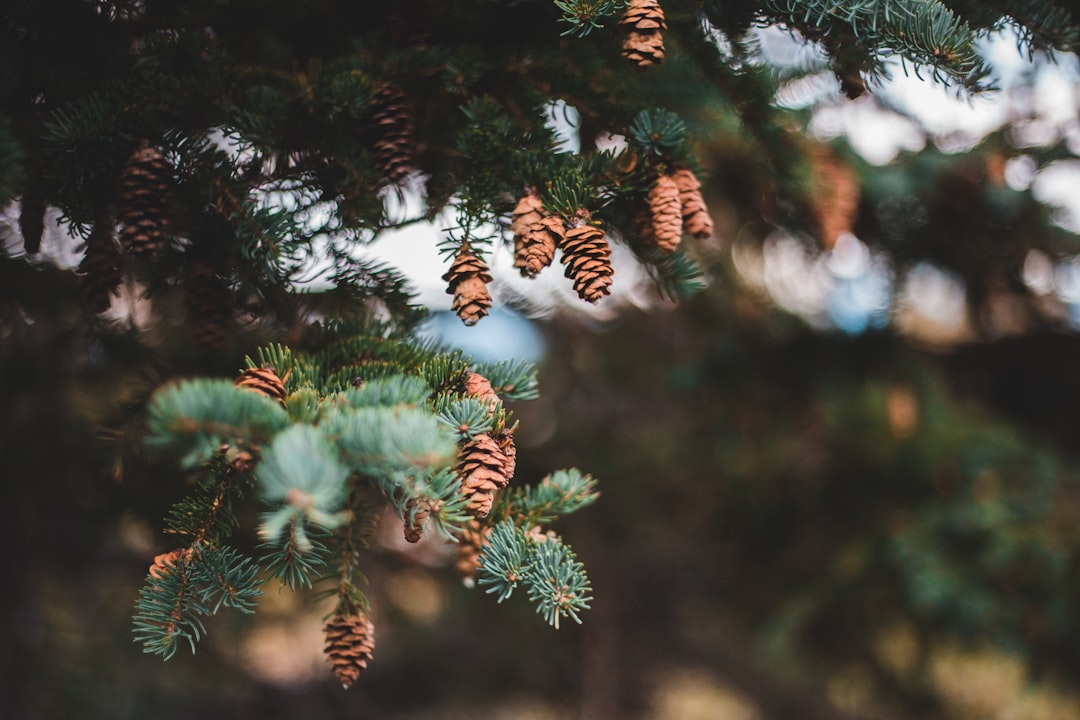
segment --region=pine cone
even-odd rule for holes
[[[159,578],[166,574],[175,566],[177,561],[185,554],[185,548],[178,548],[171,551],[154,556],[153,562],[149,568],[148,573],[152,578]]]
[[[683,221],[679,195],[679,189],[674,179],[667,175],[660,175],[648,195],[651,220],[652,237],[656,247],[662,254],[669,254],[675,251],[681,241]]]
[[[812,210],[817,221],[822,243],[826,249],[831,249],[840,235],[851,232],[857,216],[860,199],[860,188],[856,171],[825,148],[821,148],[810,155],[813,181],[811,194]]]
[[[498,396],[495,392],[489,380],[479,373],[473,372],[466,373],[464,384],[464,395],[468,397],[473,397],[478,399],[487,405],[489,417],[495,412],[501,402]]]
[[[622,46],[622,56],[630,61],[640,70],[663,62],[665,49],[661,30],[666,30],[667,26],[662,8],[657,0],[631,0],[620,23],[628,30]]]
[[[592,303],[598,302],[603,295],[610,294],[611,277],[613,273],[610,258],[611,251],[603,230],[593,225],[583,224],[568,230],[561,245],[562,253],[561,262],[566,266],[565,276],[572,279],[575,290],[582,299]]]
[[[324,653],[332,664],[336,677],[346,689],[356,681],[372,659],[375,644],[373,624],[365,614],[349,615],[336,615],[326,622],[324,629],[326,640]]]
[[[711,237],[713,230],[713,223],[700,189],[701,184],[692,171],[685,167],[674,172],[672,176],[678,188],[683,225],[687,231],[693,236],[700,239]]]
[[[158,253],[164,244],[169,223],[168,210],[169,197],[171,193],[173,169],[161,153],[151,145],[139,149],[131,156],[120,178],[117,202],[121,227],[120,242],[123,248],[135,256],[152,256]]]
[[[206,261],[196,260],[188,266],[183,283],[185,292],[184,301],[194,341],[201,349],[209,351],[219,348],[225,343],[228,325],[232,317],[231,294],[227,285],[217,274],[213,266]]]
[[[443,277],[449,284],[447,292],[454,296],[451,308],[456,312],[466,326],[472,326],[488,313],[492,300],[486,284],[492,280],[485,263],[466,246],[463,246],[456,256],[449,271]]]
[[[375,135],[374,154],[383,175],[390,183],[398,183],[405,179],[413,168],[415,149],[412,116],[405,94],[400,88],[384,83],[376,91],[372,101],[374,111],[370,124]]]
[[[494,437],[495,438],[506,459],[504,463],[504,474],[508,481],[513,479],[516,469],[516,447],[511,430],[504,429]]]
[[[265,365],[261,368],[249,368],[244,370],[238,378],[234,381],[234,385],[258,392],[278,402],[284,407],[287,394],[284,383],[271,366]]]
[[[479,520],[470,519],[463,528],[458,542],[455,546],[455,555],[454,568],[467,583],[474,579],[479,569],[481,552],[492,527],[483,525]]]
[[[112,224],[106,220],[98,220],[86,242],[85,254],[78,268],[77,275],[83,301],[88,310],[94,313],[102,313],[110,307],[112,295],[119,295],[118,290],[123,280],[121,265],[121,256],[114,239]]]
[[[466,509],[469,514],[477,518],[486,517],[490,511],[494,500],[494,492],[506,486],[510,480],[507,474],[507,457],[493,438],[487,434],[478,434],[465,444],[461,451],[457,472],[461,479],[461,492],[468,498]]]
[[[514,235],[515,247],[515,265],[524,277],[535,277],[539,272],[552,263],[557,245],[565,232],[561,219],[556,216],[545,216],[542,201],[533,191],[521,199],[512,214],[511,228]]]
[[[426,500],[415,500],[409,500],[406,504],[404,522],[404,537],[408,543],[418,543],[423,536],[423,529],[424,523],[430,513],[430,507]]]

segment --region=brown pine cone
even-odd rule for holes
[[[465,510],[474,517],[483,518],[487,516],[493,504],[495,491],[506,486],[510,480],[507,474],[507,457],[496,441],[489,434],[477,434],[461,448],[457,472],[461,480],[461,493],[468,498]]]
[[[810,155],[813,182],[811,193],[812,209],[817,221],[822,243],[826,249],[831,249],[840,235],[851,232],[857,218],[861,192],[857,174],[851,166],[844,162],[826,147],[820,147]]]
[[[488,407],[490,417],[497,409],[501,402],[488,379],[479,373],[473,372],[466,373],[464,384],[464,395],[478,399]]]
[[[572,279],[574,288],[580,297],[590,303],[596,303],[605,295],[609,295],[613,272],[610,259],[611,250],[603,230],[593,225],[582,224],[567,231],[561,246],[562,252],[561,262],[565,265],[565,276]]]
[[[455,258],[450,269],[442,278],[448,282],[448,292],[454,296],[451,309],[455,311],[466,326],[475,325],[480,319],[488,314],[492,301],[487,285],[492,279],[485,263],[466,246],[463,246]]]
[[[415,153],[414,131],[411,111],[405,93],[400,89],[388,84],[383,84],[376,91],[372,101],[374,113],[369,123],[377,139],[374,144],[374,152],[376,160],[385,178],[392,183],[398,183],[405,179],[412,170]]]
[[[404,537],[407,542],[412,543],[417,543],[422,539],[424,523],[430,512],[430,508],[426,500],[417,500],[413,499],[406,502],[404,521]]]
[[[367,616],[361,613],[354,615],[336,615],[326,622],[324,629],[326,640],[324,653],[332,664],[336,677],[346,689],[356,681],[372,659],[375,645],[373,624]]]
[[[669,175],[660,175],[648,195],[653,240],[660,253],[669,254],[675,251],[681,241],[683,220],[679,196],[679,190],[675,180]]]
[[[160,151],[149,145],[136,150],[129,159],[119,180],[117,204],[121,228],[120,245],[134,256],[152,256],[157,254],[165,244],[169,225],[169,215],[168,206],[172,188],[173,169]]]
[[[235,386],[258,392],[278,402],[284,407],[287,394],[283,379],[279,377],[273,368],[269,365],[265,365],[261,368],[246,368],[234,382]]]
[[[622,46],[622,56],[630,61],[639,69],[644,69],[662,62],[665,51],[662,33],[667,27],[663,11],[657,0],[631,0],[620,23],[628,31]]]
[[[533,191],[529,191],[519,202],[512,214],[511,229],[514,235],[515,249],[515,257],[514,264],[524,277],[535,277],[539,272],[552,263],[557,245],[564,231],[561,219],[556,216],[547,216],[539,196]]]
[[[711,237],[713,230],[713,223],[701,192],[701,184],[692,171],[685,167],[675,171],[672,176],[678,188],[683,225],[687,231],[693,236],[700,239]]]
[[[455,546],[455,556],[454,567],[461,577],[468,583],[474,579],[479,569],[482,549],[491,530],[491,526],[486,526],[476,519],[470,519],[463,528],[458,542]]]
[[[506,459],[504,465],[504,474],[509,481],[513,479],[516,469],[516,447],[511,430],[504,429],[495,436],[496,440]]]

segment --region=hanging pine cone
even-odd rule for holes
[[[519,202],[512,214],[511,228],[514,235],[515,247],[515,255],[514,266],[518,268],[524,277],[535,277],[539,272],[552,263],[557,245],[565,231],[561,219],[556,216],[545,216],[542,202],[535,192],[530,191]]]
[[[672,176],[678,188],[683,226],[692,236],[701,239],[711,237],[713,230],[713,223],[700,189],[701,184],[692,171],[687,168],[682,168],[675,171]]]
[[[145,146],[136,151],[128,161],[120,178],[117,202],[121,227],[120,242],[123,248],[135,256],[152,256],[158,253],[165,242],[169,223],[168,206],[171,191],[173,170],[163,155],[153,146]]]
[[[465,444],[461,451],[457,472],[461,479],[461,492],[468,498],[466,510],[472,517],[482,518],[487,516],[491,509],[494,499],[494,492],[506,486],[510,480],[507,474],[507,457],[493,437],[487,434],[478,434]]]
[[[857,218],[860,195],[860,188],[857,174],[853,168],[835,155],[827,147],[821,147],[810,153],[813,182],[811,192],[812,210],[817,221],[821,239],[825,249],[831,249],[841,234],[850,233]]]
[[[326,622],[324,629],[326,640],[324,653],[332,664],[336,677],[346,689],[356,681],[372,659],[375,645],[373,624],[367,616],[361,613],[354,615],[336,615]]]
[[[488,413],[490,417],[497,409],[501,401],[495,392],[489,380],[481,374],[474,372],[468,372],[465,377],[464,386],[464,395],[478,399],[488,407]]]
[[[424,523],[430,513],[431,507],[426,499],[414,500],[407,501],[405,509],[404,526],[404,537],[408,543],[417,543],[423,536],[423,529]]]
[[[488,313],[492,300],[487,285],[492,279],[484,262],[469,249],[467,245],[463,245],[454,260],[449,271],[443,275],[443,279],[449,283],[447,292],[453,295],[452,309],[456,312],[466,326],[472,326]]]
[[[121,265],[121,256],[114,239],[112,223],[106,220],[98,220],[86,242],[85,255],[78,267],[77,275],[83,301],[87,309],[94,313],[102,313],[110,307],[112,295],[119,295],[118,290],[123,280]]]
[[[261,368],[246,368],[235,381],[233,385],[258,392],[278,402],[284,407],[287,394],[283,379],[279,377],[273,368],[269,365],[265,365]]]
[[[374,110],[370,124],[376,139],[373,147],[376,160],[384,178],[391,183],[398,183],[405,179],[412,170],[415,152],[414,133],[412,115],[404,92],[395,86],[383,84],[376,91],[372,100]]]
[[[649,207],[651,219],[651,236],[656,248],[663,254],[669,254],[675,251],[681,241],[683,221],[678,188],[675,179],[667,175],[659,175],[655,184],[648,194]]]
[[[610,294],[613,270],[610,259],[611,250],[603,230],[593,225],[582,224],[567,231],[561,246],[562,252],[561,262],[566,266],[565,276],[572,279],[574,288],[580,297],[590,303],[597,303],[602,296]]]
[[[662,31],[667,29],[664,14],[658,0],[630,0],[626,11],[620,23],[628,31],[622,46],[622,56],[630,61],[639,69],[644,69],[662,62],[665,52]]]
[[[454,565],[455,569],[468,584],[475,578],[480,566],[480,557],[482,549],[492,528],[484,525],[478,519],[470,519],[464,526],[455,548],[455,558]]]
[[[225,282],[217,274],[213,266],[208,261],[196,260],[189,265],[183,279],[184,301],[193,338],[198,347],[207,351],[219,348],[225,343],[228,325],[232,316],[231,293]]]

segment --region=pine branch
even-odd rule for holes
[[[505,400],[530,400],[539,397],[539,387],[536,366],[526,361],[505,360],[492,363],[480,363],[475,366],[475,371],[486,377],[491,384],[493,390]]]
[[[174,447],[184,453],[181,463],[186,467],[194,467],[209,459],[224,441],[240,448],[264,443],[289,424],[289,417],[278,404],[265,396],[234,387],[228,380],[210,379],[194,379],[169,385],[157,391],[151,399],[149,408],[147,445],[153,447]]]

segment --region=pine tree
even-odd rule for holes
[[[0,29],[0,199],[10,210],[0,270],[4,353],[56,322],[86,357],[49,365],[70,374],[140,369],[171,374],[124,427],[124,446],[189,472],[192,483],[163,521],[173,550],[154,556],[136,605],[134,636],[146,652],[167,658],[204,637],[207,617],[228,608],[251,613],[267,577],[296,589],[312,587],[335,604],[327,623],[327,654],[340,681],[352,684],[373,659],[374,631],[362,573],[370,524],[388,508],[410,538],[458,543],[459,568],[501,603],[519,587],[549,624],[578,619],[591,603],[591,584],[571,548],[546,525],[595,501],[595,480],[573,469],[517,480],[516,422],[502,401],[535,397],[535,370],[519,365],[489,366],[417,337],[421,318],[403,276],[360,251],[381,235],[425,220],[444,228],[450,308],[471,326],[494,308],[490,259],[505,244],[522,274],[533,278],[559,256],[567,279],[582,301],[601,303],[613,287],[612,244],[620,244],[646,269],[662,296],[684,301],[702,290],[714,224],[818,237],[824,247],[855,231],[907,269],[934,260],[964,280],[974,317],[984,317],[1001,286],[1016,294],[1026,257],[1069,258],[1072,239],[1029,194],[1002,185],[1008,160],[1023,155],[1042,168],[1070,155],[1069,145],[1024,150],[1002,135],[958,158],[930,151],[903,159],[884,181],[838,143],[827,152],[802,140],[796,128],[805,118],[774,103],[779,86],[801,70],[770,71],[756,45],[756,28],[775,26],[817,44],[817,68],[836,77],[836,94],[864,95],[901,65],[973,96],[993,85],[978,40],[1009,26],[1026,54],[1074,52],[1080,40],[1075,7],[1065,2],[793,0],[465,3],[320,3],[297,10],[282,4],[43,0],[5,4]],[[927,513],[893,540],[895,573],[933,623],[988,630],[1016,617],[1010,605],[991,618],[972,610],[958,580],[936,566],[935,537],[968,533],[971,544],[1028,536],[1024,503],[988,510],[974,501],[952,515]],[[78,267],[65,267],[41,248],[47,217],[86,251]],[[976,565],[988,574],[1023,552],[995,544]],[[258,347],[238,378],[224,371],[234,349]],[[63,378],[49,378],[64,401],[126,402],[72,392]],[[551,115],[564,107],[579,149],[568,150]],[[738,420],[766,435],[766,408],[754,407]],[[1027,588],[1019,560],[1017,577],[994,577],[1001,586]],[[1066,638],[1068,608],[1046,611]],[[106,314],[124,280],[127,306]],[[704,197],[719,200],[725,215],[710,216]],[[667,372],[640,387],[674,386]]]

